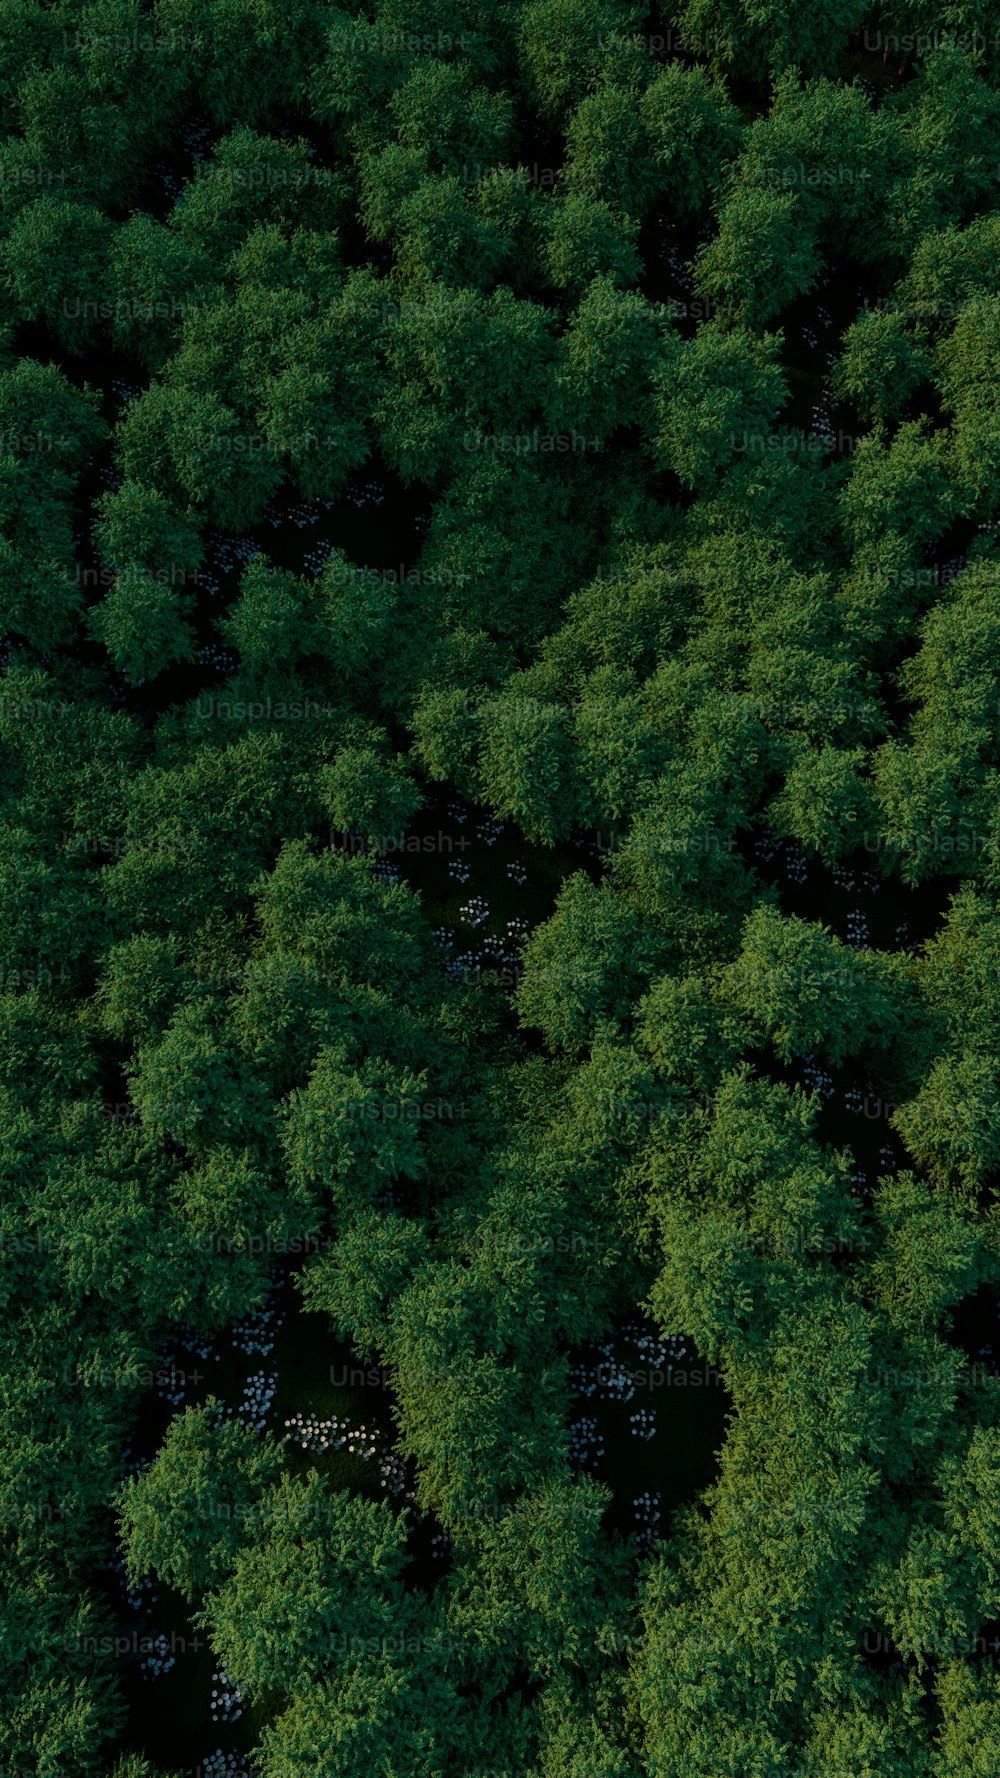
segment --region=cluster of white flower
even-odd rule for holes
[[[236,651],[223,647],[212,640],[204,644],[198,649],[196,657],[199,663],[229,676],[236,671],[239,663],[239,657]]]
[[[476,829],[477,835],[486,845],[492,847],[503,831],[503,823],[491,817],[487,817],[478,824]]]
[[[145,392],[143,384],[132,384],[120,378],[113,378],[111,384],[112,389],[119,400],[123,405],[127,405],[142,396]]]
[[[412,1502],[415,1497],[415,1490],[406,1488],[406,1468],[404,1459],[392,1448],[379,1455],[378,1464],[380,1484],[393,1499],[402,1495],[405,1501]]]
[[[283,1324],[286,1312],[278,1303],[265,1301],[259,1308],[250,1312],[232,1326],[232,1347],[247,1355],[258,1354],[266,1357],[273,1349],[275,1332]]]
[[[509,861],[506,867],[507,876],[518,886],[523,886],[528,879],[528,872],[526,866],[519,860]]]
[[[660,1535],[655,1529],[661,1518],[660,1507],[662,1497],[660,1491],[646,1492],[633,1498],[634,1518],[637,1522],[634,1538],[640,1554],[648,1554],[655,1538]]]
[[[238,567],[244,566],[261,554],[259,546],[252,536],[237,536],[225,533],[213,533],[210,539],[209,548],[219,573],[227,573]]]
[[[150,1575],[144,1576],[133,1584],[128,1582],[124,1556],[118,1551],[109,1564],[109,1569],[117,1578],[130,1609],[135,1612],[147,1609],[157,1602],[158,1594],[154,1577]]]
[[[299,530],[317,524],[320,515],[317,506],[308,504],[300,501],[289,506],[283,518],[283,522],[291,521]]]
[[[244,1756],[231,1751],[216,1749],[205,1757],[199,1766],[203,1778],[254,1778],[253,1770]]]
[[[330,539],[320,539],[303,553],[303,565],[305,570],[315,576],[321,573],[335,550],[335,546]],[[282,522],[280,517],[269,521],[277,527]]]
[[[369,480],[363,483],[351,483],[344,492],[344,499],[355,508],[363,508],[367,506],[380,506],[385,500],[385,490],[383,484],[377,480]]]
[[[146,1456],[137,1456],[133,1454],[131,1446],[127,1446],[122,1452],[120,1462],[122,1476],[141,1473],[150,1466],[150,1458]]]
[[[571,1424],[569,1429],[570,1447],[570,1462],[581,1468],[596,1464],[605,1454],[603,1438],[594,1419],[590,1417],[584,1416]]]
[[[832,1075],[817,1060],[813,1054],[807,1054],[801,1058],[802,1066],[802,1080],[806,1091],[815,1092],[822,1098],[829,1098],[834,1095],[835,1088]]]
[[[238,1685],[229,1676],[223,1667],[212,1674],[212,1684],[210,1710],[213,1722],[229,1722],[238,1720],[243,1713],[244,1696]]]
[[[479,953],[470,950],[462,953],[448,960],[445,966],[445,971],[448,981],[455,982],[465,979],[474,978],[480,966]]]
[[[366,1427],[353,1428],[349,1421],[331,1417],[322,1419],[315,1415],[296,1414],[283,1422],[290,1430],[285,1433],[286,1440],[299,1444],[302,1448],[319,1453],[347,1450],[348,1454],[371,1459],[377,1454],[374,1436]]]
[[[782,841],[772,832],[768,830],[754,841],[753,850],[756,856],[763,862],[770,862],[782,848]]]
[[[652,1370],[671,1369],[671,1361],[679,1361],[688,1356],[687,1338],[681,1334],[660,1335],[651,1333],[641,1322],[631,1321],[622,1328],[622,1337],[628,1339],[634,1344],[643,1364]]]
[[[492,934],[487,934],[482,941],[482,952],[485,957],[494,961],[503,962],[510,960],[507,941],[503,936]]]
[[[788,842],[785,849],[786,853],[786,874],[790,880],[801,885],[807,881],[808,875],[808,866],[806,857],[802,849],[792,842]]]
[[[453,859],[448,862],[447,868],[449,876],[461,883],[468,882],[471,873],[469,865],[462,859]]]
[[[826,402],[822,402],[813,408],[810,435],[827,448],[832,449],[836,447],[837,437]],[[814,346],[818,343],[814,334],[809,342]]]
[[[140,1670],[145,1678],[158,1678],[170,1671],[175,1664],[176,1656],[169,1652],[169,1645],[165,1635],[161,1633],[152,1639],[153,1651],[145,1654],[140,1664]]]
[[[628,1401],[635,1394],[635,1386],[626,1368],[621,1365],[615,1355],[614,1342],[598,1345],[592,1341],[587,1348],[593,1359],[583,1359],[570,1370],[570,1383],[576,1393],[590,1399],[597,1393],[598,1399]]]
[[[979,1351],[979,1356],[992,1359],[993,1355],[993,1344],[991,1342],[981,1347]],[[998,1299],[996,1305],[998,1318],[1000,1318],[1000,1299]]]
[[[280,529],[290,518],[298,529],[318,523],[322,510],[328,510],[337,504],[334,498],[322,498],[310,504],[300,501],[287,507],[279,500],[272,499],[265,511],[262,521],[273,529]],[[311,553],[317,556],[323,565],[334,551],[335,545],[328,540],[318,540]]]
[[[687,268],[687,258],[680,245],[675,243],[667,246],[662,256],[663,260],[669,267],[680,284],[686,289],[693,289],[693,280]]]
[[[174,1341],[199,1359],[206,1360],[214,1355],[214,1343],[211,1338],[183,1323],[177,1323],[174,1329]]]
[[[596,1393],[597,1387],[596,1368],[585,1361],[580,1361],[569,1370],[569,1384],[573,1392],[586,1398],[590,1398]],[[591,1343],[590,1350],[596,1350]]]
[[[482,896],[475,896],[467,903],[460,906],[459,912],[465,921],[475,928],[485,923],[490,917],[490,906]]]
[[[864,913],[859,910],[850,910],[847,916],[847,924],[846,939],[848,943],[861,947],[867,946],[870,941],[870,932],[867,918]]]
[[[656,1420],[655,1411],[648,1409],[641,1409],[629,1416],[630,1424],[630,1431],[633,1436],[647,1442],[655,1436],[656,1430]]]
[[[277,1389],[277,1377],[273,1374],[267,1375],[261,1370],[249,1376],[245,1383],[242,1401],[235,1408],[231,1405],[226,1408],[226,1415],[235,1417],[251,1430],[259,1432],[265,1429],[267,1416]]]
[[[172,1354],[168,1357],[162,1358],[157,1370],[156,1393],[172,1406],[177,1407],[183,1403],[186,1391],[184,1379],[185,1371],[178,1368]]]

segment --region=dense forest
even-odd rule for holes
[[[89,0],[0,0],[0,1120],[2,1303],[0,1774],[19,1778],[997,1778],[1000,1749],[1000,35],[978,2],[684,0],[664,16],[623,0]]]

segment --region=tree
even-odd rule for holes
[[[322,638],[314,599],[295,576],[276,568],[261,555],[248,562],[240,578],[240,594],[223,623],[223,633],[248,663],[292,668],[303,656],[320,651]]]
[[[201,748],[181,753],[180,763],[157,766],[137,775],[129,788],[123,834],[101,882],[109,904],[123,920],[165,933],[172,929],[178,910],[183,908],[191,961],[198,956],[198,936],[211,949],[211,933],[235,925],[235,933],[244,930],[261,871],[273,861],[281,845],[281,833],[301,832],[319,812],[314,791],[299,779],[277,733],[250,729],[230,746],[219,743],[214,726]]]
[[[540,1027],[550,1045],[579,1053],[588,1045],[605,1019],[624,1021],[637,994],[648,981],[663,947],[655,932],[606,885],[596,887],[584,873],[575,873],[562,884],[554,914],[532,934],[522,952],[523,976],[517,993],[520,1022]]]
[[[720,86],[713,83],[703,68],[674,61],[662,66],[640,99],[640,114],[647,139],[654,155],[659,186],[672,211],[679,216],[700,215],[721,182],[724,166],[736,153],[740,140],[737,113]]]
[[[845,523],[854,547],[860,551],[875,545],[887,530],[931,544],[941,536],[960,507],[960,493],[948,473],[947,461],[941,440],[930,433],[925,421],[903,421],[889,444],[877,431],[858,441],[842,496]]]
[[[328,975],[332,982],[351,987],[364,984],[397,992],[419,979],[429,943],[415,896],[404,885],[377,881],[366,858],[330,851],[314,855],[303,840],[282,845],[272,872],[257,881],[256,916],[265,942]]]
[[[530,839],[550,844],[567,836],[574,824],[587,825],[588,805],[569,728],[567,708],[559,703],[546,703],[531,697],[519,698],[510,681],[504,692],[486,702],[482,715],[482,737],[477,774],[483,798],[504,818],[515,819]]]
[[[568,396],[553,384],[549,425],[563,430],[464,435],[463,462],[438,505],[420,558],[420,604],[410,628],[414,659],[406,678],[418,687],[434,688],[441,678],[439,660],[453,658],[456,677],[467,686],[482,680],[492,681],[514,668],[516,643],[527,635],[541,640],[564,600],[574,592],[593,557],[594,525],[590,504],[603,478],[602,439],[584,434],[575,415],[567,417]],[[431,651],[423,638],[430,601],[441,611],[444,634]]]
[[[543,260],[549,281],[573,299],[597,277],[603,275],[624,287],[638,283],[642,264],[638,251],[638,218],[625,214],[616,214],[603,199],[589,197],[582,192],[568,186],[560,190],[545,206],[540,219],[543,235]]]
[[[188,576],[197,585],[197,574],[203,560],[203,550],[198,528],[190,512],[175,507],[159,489],[135,480],[125,480],[116,490],[103,496],[100,503],[97,539],[101,550],[116,567],[137,566],[173,585],[178,578],[183,586]]]
[[[778,3],[762,6],[750,19],[739,7],[710,8],[701,0],[689,0],[678,17],[684,38],[694,47],[702,47],[713,67],[760,82],[787,69],[793,63],[808,75],[833,75],[844,44],[848,42],[862,15],[857,5],[844,0],[834,9],[811,7],[803,14],[796,16],[788,6]]]
[[[837,385],[855,403],[863,421],[884,426],[895,418],[908,399],[932,373],[932,362],[904,325],[901,317],[890,310],[869,310],[853,323],[845,334],[843,355],[837,369]]]
[[[606,1539],[600,1524],[609,1494],[587,1476],[574,1480],[557,1476],[519,1501],[516,1510],[498,1517],[469,1518],[454,1528],[460,1574],[452,1618],[456,1631],[505,1653],[508,1645],[515,1662],[524,1662],[532,1678],[550,1680],[574,1668],[593,1671],[600,1661],[602,1641],[614,1620],[613,1597],[622,1580],[624,1552]]]
[[[786,398],[786,386],[777,361],[780,339],[768,334],[759,339],[753,333],[739,328],[728,331],[715,320],[704,324],[691,342],[675,341],[655,379],[659,426],[656,444],[662,457],[686,486],[702,491],[712,488],[717,477],[752,437],[767,437],[774,415]]]
[[[635,94],[623,87],[605,84],[581,100],[568,120],[566,132],[566,159],[561,175],[569,186],[589,200],[599,199],[608,204],[611,210],[642,220],[658,192],[661,180],[641,119],[635,108]]]
[[[984,501],[992,508],[1000,491],[1000,449],[998,445],[998,417],[992,397],[992,387],[985,374],[985,364],[1000,333],[1000,301],[982,296],[973,309],[959,315],[944,352],[943,399],[953,418],[953,447],[956,478],[976,501]]]
[[[120,430],[122,464],[127,478],[154,485],[179,507],[196,506],[217,526],[237,530],[256,521],[281,480],[281,463],[264,435],[242,423],[240,413],[213,393],[192,388],[178,376],[167,383],[155,383],[129,407]],[[209,342],[210,323],[199,338],[189,329],[189,351],[208,361],[221,350]]]
[[[261,1086],[246,1067],[241,1067],[213,1021],[211,1006],[203,999],[178,1006],[158,1043],[141,1048],[131,1069],[131,1094],[144,1125],[160,1136],[167,1134],[194,1151],[203,1151],[221,1141],[239,1145],[266,1141],[270,1111]]]
[[[195,636],[187,617],[191,601],[136,565],[120,572],[98,608],[88,617],[91,634],[106,647],[113,662],[132,680],[141,682],[177,662],[195,658]]]
[[[3,937],[0,943],[0,967],[4,980],[59,979],[87,970],[107,940],[106,913],[88,880],[64,851],[52,853],[28,829],[4,824],[0,865],[0,905]]]
[[[428,280],[455,286],[462,283],[487,289],[496,284],[497,276],[508,252],[486,221],[477,215],[458,176],[424,178],[402,199],[396,213],[397,269],[411,287]]]
[[[976,57],[957,44],[925,59],[916,80],[893,98],[892,107],[905,156],[904,167],[886,198],[891,225],[905,247],[910,249],[927,231],[964,220],[992,184],[991,144],[997,116],[997,96],[976,67]]]
[[[391,317],[385,338],[387,385],[375,411],[386,455],[404,479],[435,482],[467,460],[469,450],[515,449],[514,440],[545,420],[549,404],[549,369],[553,352],[550,323],[537,304],[516,301],[503,286],[486,297],[469,291],[427,290],[419,303],[401,305],[399,315]],[[526,404],[525,390],[533,391]]]
[[[185,242],[176,231],[157,222],[142,212],[137,212],[116,230],[111,242],[109,270],[113,292],[111,312],[112,334],[117,349],[136,359],[153,374],[159,372],[178,345],[185,315],[209,297],[213,264],[206,251]]]
[[[746,1025],[728,1004],[717,980],[695,974],[659,976],[639,1004],[635,1040],[641,1052],[649,1055],[658,1073],[672,1086],[675,1082],[684,1088],[712,1093],[734,1064],[746,1042]]]
[[[348,747],[341,750],[334,763],[324,768],[321,780],[321,792],[325,809],[335,828],[350,832],[360,832],[376,842],[388,840],[405,832],[422,804],[422,794],[406,769],[405,755],[397,755],[395,761],[370,747]]]
[[[388,102],[389,119],[404,150],[421,154],[432,173],[455,172],[461,164],[492,166],[506,158],[513,129],[513,105],[508,93],[492,91],[476,81],[468,60],[447,62],[431,57],[418,60],[405,80],[395,88]]]
[[[61,196],[71,203],[108,208],[128,205],[135,197],[138,165],[148,152],[149,132],[140,115],[101,103],[92,78],[82,69],[71,66],[61,44],[52,59],[35,62],[24,70],[13,107],[19,137],[8,155],[6,174],[16,188],[26,187],[30,199],[39,185],[48,191],[57,184]]]
[[[851,948],[808,922],[783,917],[775,908],[762,905],[746,921],[740,955],[724,972],[726,991],[744,1019],[755,1022],[766,1034],[783,1060],[820,1049],[834,1065],[868,1045],[889,1048],[897,1036],[904,1010],[895,997],[893,979],[879,957],[859,959]]]
[[[567,418],[574,428],[608,438],[618,427],[641,423],[648,400],[649,379],[666,355],[661,344],[661,329],[649,304],[636,293],[618,291],[610,278],[596,278],[578,303],[563,341],[564,360],[559,377],[564,396]]]
[[[938,1183],[953,1182],[970,1190],[978,1191],[1000,1163],[1000,1151],[995,1134],[998,1087],[998,1060],[995,1055],[945,1054],[937,1061],[917,1094],[899,1106],[892,1118],[910,1153]]]
[[[881,1187],[875,1212],[881,1238],[878,1251],[867,1267],[867,1286],[894,1326],[905,1332],[926,1333],[940,1324],[945,1311],[976,1290],[982,1259],[972,1221],[944,1194],[932,1192],[927,1183],[903,1173]]]
[[[398,595],[392,582],[374,572],[367,572],[348,560],[342,552],[334,550],[316,581],[318,650],[329,659],[342,664],[345,680],[363,696],[377,677],[394,621],[398,615]],[[300,589],[296,595],[301,609],[302,594]]]
[[[899,305],[911,306],[930,335],[939,335],[958,314],[965,302],[990,290],[990,270],[997,234],[997,219],[989,213],[974,218],[963,229],[953,225],[924,232],[915,243],[906,274],[898,288]]]
[[[769,814],[776,832],[792,835],[810,853],[816,854],[828,863],[858,850],[876,831],[876,807],[861,774],[866,756],[863,748],[845,749],[826,744],[817,749],[805,743],[796,750],[781,790],[769,805]]]
[[[281,1450],[270,1441],[263,1443],[237,1422],[220,1417],[214,1402],[175,1415],[156,1462],[141,1477],[131,1477],[122,1487],[120,1498],[122,1532],[129,1574],[137,1579],[151,1570],[192,1601],[223,1580],[281,1470]]]
[[[532,0],[520,14],[518,36],[520,57],[531,96],[547,120],[558,124],[591,87],[596,85],[612,57],[630,49],[629,34],[641,31],[643,16],[630,0],[590,0],[585,8],[566,0]]]
[[[308,1308],[325,1310],[341,1337],[353,1339],[364,1354],[385,1350],[396,1301],[427,1255],[428,1237],[427,1227],[417,1219],[370,1210],[361,1210],[347,1221],[332,1253],[311,1263],[303,1275],[303,1298]]]
[[[731,177],[734,190],[722,210],[718,235],[699,252],[695,265],[697,286],[713,301],[722,317],[729,317],[757,332],[794,300],[815,285],[821,264],[813,222],[798,192],[769,189],[766,185],[740,181],[741,162]]]
[[[262,1493],[252,1534],[234,1553],[198,1617],[227,1668],[250,1698],[263,1700],[269,1694],[306,1695],[319,1683],[362,1659],[370,1648],[402,1638],[400,1618],[406,1608],[402,1580],[407,1561],[405,1515],[395,1516],[388,1501],[373,1502],[328,1488],[317,1474],[296,1483],[285,1473]]]
[[[197,43],[201,51],[196,90],[208,116],[218,128],[266,125],[271,118],[295,110],[306,90],[314,54],[312,46],[320,42],[326,15],[308,0],[298,0],[283,13],[274,13],[256,0],[165,0],[158,21],[174,57],[184,61],[186,43]]]
[[[428,1161],[419,1139],[427,1078],[368,1057],[353,1069],[343,1048],[321,1050],[304,1089],[292,1093],[286,1107],[284,1144],[291,1181],[315,1195],[329,1188],[337,1224],[371,1205],[376,1192],[402,1175],[419,1180],[426,1176]]]
[[[526,178],[521,168],[496,168],[476,182],[468,195],[471,207],[483,226],[482,277],[487,286],[499,275],[518,293],[525,293],[541,279],[540,258],[543,230],[551,206],[538,187]]]
[[[22,210],[11,226],[6,239],[0,277],[19,321],[44,323],[64,348],[76,353],[94,344],[100,333],[99,318],[107,312],[107,261],[112,230],[109,219],[97,208],[43,196]]]
[[[827,242],[833,253],[851,252],[867,264],[885,262],[884,197],[898,171],[903,151],[890,112],[874,112],[861,85],[824,78],[801,78],[813,71],[789,65],[791,57],[774,81],[773,98],[766,112],[754,118],[744,136],[742,156],[731,167],[730,198],[738,205],[747,187],[794,194],[803,245],[810,229],[815,240]]]
[[[0,607],[5,630],[39,651],[55,646],[70,634],[82,602],[79,584],[72,571],[72,529],[70,508],[76,481],[88,457],[107,434],[93,392],[76,390],[55,365],[44,366],[34,360],[24,359],[0,372],[0,434],[4,442],[0,465],[0,514],[3,526],[0,555],[5,565],[5,589]],[[41,454],[49,465],[44,479],[37,475],[35,465]]]

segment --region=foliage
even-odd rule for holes
[[[996,148],[1000,61],[980,9],[686,0],[671,22],[625,0],[376,0],[361,9],[302,0],[0,0],[0,1302],[1,1773],[152,1778],[174,1761],[139,1725],[112,1604],[117,1537],[128,1589],[165,1586],[249,1702],[239,1733],[264,1777],[442,1778],[498,1770],[583,1778],[992,1778],[1000,1760],[1000,1696],[991,1639],[1000,1611],[1000,1419],[990,1320],[1000,1285],[1000,823]],[[181,1329],[197,1344],[250,1317],[291,1274],[316,1348],[326,1333],[385,1386],[379,1462],[282,1443],[229,1402],[173,1400],[148,1378]],[[700,1437],[705,1469],[637,1546],[639,1439],[587,1475],[580,1452],[612,1394],[581,1398],[581,1375],[638,1317],[689,1351],[669,1372],[651,1461],[665,1480]],[[678,1406],[682,1376],[705,1382],[697,1434]]]

